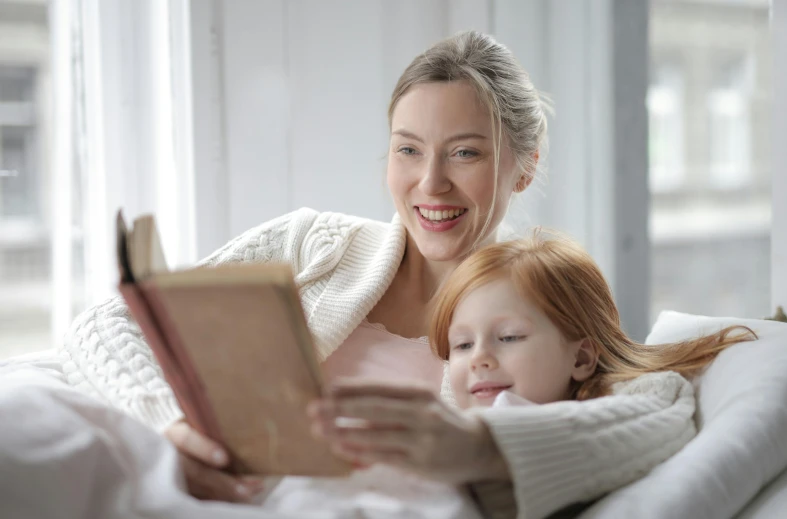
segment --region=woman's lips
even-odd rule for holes
[[[424,230],[435,232],[446,232],[461,223],[469,211],[463,208],[452,206],[414,206],[413,210],[419,223]],[[450,219],[439,221],[433,221],[423,215],[421,211],[421,207],[425,210],[437,212],[438,211],[453,211],[462,210],[463,212],[457,216]]]

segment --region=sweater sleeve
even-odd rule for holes
[[[695,400],[692,385],[674,371],[643,375],[634,380],[614,385],[612,396],[585,401],[568,401],[539,406],[487,408],[477,410],[488,425],[508,465],[512,478],[510,482],[480,482],[472,485],[472,490],[487,517],[542,518],[573,503],[590,501],[642,477],[657,465],[676,453],[696,435],[694,420]]]
[[[157,430],[163,430],[183,416],[175,397],[139,328],[131,317],[121,297],[115,297],[81,313],[72,324],[59,351],[64,372],[70,384],[128,413]],[[199,265],[212,266],[237,262],[254,262],[283,261],[293,263],[298,259],[297,240],[291,239],[292,235],[301,233],[301,227],[307,227],[317,213],[310,210],[301,210],[270,221],[248,231],[234,239],[202,261]]]

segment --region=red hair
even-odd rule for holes
[[[467,293],[496,279],[509,279],[520,292],[538,306],[569,342],[588,338],[598,355],[598,363],[594,375],[574,387],[573,397],[582,400],[607,395],[615,382],[629,380],[649,372],[674,371],[689,379],[699,373],[724,349],[739,342],[757,339],[755,332],[744,326],[728,327],[714,334],[678,343],[655,345],[645,345],[634,342],[621,330],[619,313],[608,285],[600,269],[587,252],[575,242],[559,234],[536,229],[530,238],[493,244],[479,250],[466,259],[445,281],[436,299],[430,326],[430,338],[433,350],[440,358],[447,360],[449,356],[448,330],[456,307]]]

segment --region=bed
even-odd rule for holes
[[[765,519],[787,517],[787,324],[773,321],[706,317],[664,311],[645,342],[652,345],[684,339],[737,323],[752,327],[760,337],[756,342],[738,344],[722,353],[703,375],[694,381],[698,400],[698,435],[683,450],[638,481],[607,495],[578,514],[582,519],[616,517],[659,518],[725,518]],[[176,469],[175,451],[152,431],[119,413],[112,414],[100,403],[67,387],[57,351],[49,350],[0,362],[0,417],[27,421],[36,433],[10,438],[8,428],[0,429],[0,495],[4,507],[0,516],[13,510],[14,503],[22,509],[33,499],[49,508],[46,517],[188,517],[265,518],[257,508],[225,504],[198,502],[182,492],[183,484]],[[61,415],[47,413],[52,401],[71,398],[73,412]],[[79,433],[77,425],[83,420],[104,420],[91,434]],[[74,423],[76,432],[53,441],[46,434],[66,428]],[[18,391],[22,387],[36,387],[36,391]],[[31,488],[30,481],[48,492]],[[313,517],[333,517],[328,512]],[[118,440],[119,435],[130,440],[125,443]]]

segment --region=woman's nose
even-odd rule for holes
[[[426,163],[422,178],[420,182],[420,188],[423,193],[428,196],[433,196],[443,194],[451,190],[451,183],[447,175],[446,166],[443,159],[438,156],[432,156]]]

